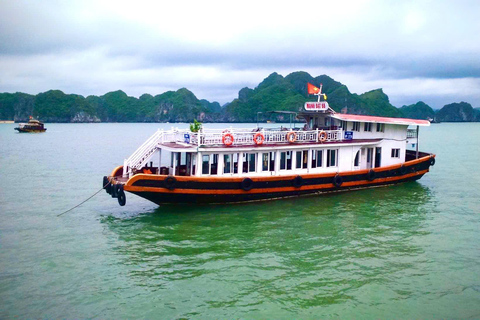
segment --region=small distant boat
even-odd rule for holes
[[[44,132],[47,130],[44,126],[44,123],[41,122],[37,120],[30,118],[29,122],[27,123],[20,123],[19,126],[13,129],[16,130],[21,133],[24,132],[30,132],[34,133],[39,132]]]

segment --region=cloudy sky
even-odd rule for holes
[[[314,76],[326,74],[348,86],[351,92],[360,94],[381,87],[396,107],[422,100],[434,108],[440,108],[447,103],[465,101],[480,108],[480,0],[435,1],[425,0],[367,0],[267,1],[257,0],[227,1],[165,1],[119,0],[43,1],[0,0],[0,92],[23,92],[34,94],[52,89],[84,95],[100,95],[119,89],[136,98],[146,92],[154,95],[184,87],[190,89],[198,98],[225,103],[237,97],[240,89],[246,86],[253,88],[274,71],[284,76],[295,71],[305,71]]]

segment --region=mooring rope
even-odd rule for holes
[[[109,181],[108,183],[99,190],[96,192],[91,196],[82,202],[75,206],[57,215],[57,217],[58,217],[78,207],[92,198],[97,194],[103,190],[104,190],[106,186],[111,182]]]

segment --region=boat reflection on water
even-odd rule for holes
[[[417,272],[411,261],[424,261],[424,249],[418,245],[429,233],[422,230],[426,216],[431,210],[430,190],[417,182],[410,182],[391,188],[373,188],[342,194],[287,199],[271,202],[193,207],[161,206],[153,212],[130,219],[107,218],[103,221],[115,236],[113,252],[117,252],[119,263],[130,266],[129,277],[136,283],[149,287],[164,298],[162,303],[175,305],[178,310],[196,310],[201,313],[213,305],[238,307],[253,304],[258,308],[268,307],[268,300],[281,300],[286,308],[334,304],[339,302],[363,300],[362,287],[377,282],[389,282],[395,275]],[[175,299],[179,296],[189,297],[184,299]],[[215,288],[216,292],[212,292],[207,288]],[[405,295],[411,294],[403,289]]]

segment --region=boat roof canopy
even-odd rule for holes
[[[401,118],[384,117],[372,116],[359,115],[345,114],[336,113],[331,115],[331,117],[340,120],[345,121],[364,122],[381,123],[390,124],[407,125],[426,126],[430,126],[430,122],[428,120],[424,120]]]

